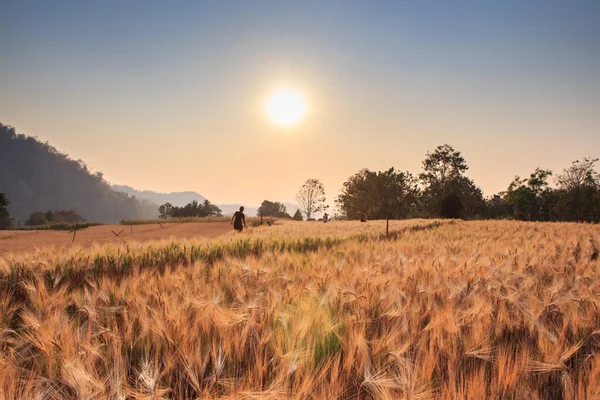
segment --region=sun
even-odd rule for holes
[[[305,117],[307,112],[307,108],[305,100],[301,93],[292,89],[279,89],[270,96],[266,104],[266,111],[271,121],[279,126],[290,127],[295,125],[302,121]]]

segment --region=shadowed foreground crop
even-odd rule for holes
[[[389,399],[526,398],[600,399],[600,263],[598,259],[598,225],[495,222],[410,221],[391,222],[392,239],[381,238],[384,222],[287,223],[205,242],[162,243],[55,254],[31,254],[0,261],[0,394],[2,398],[115,398],[200,398]]]

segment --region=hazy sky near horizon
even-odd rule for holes
[[[470,168],[468,174],[488,195],[505,189],[515,175],[527,175],[537,167],[550,168],[556,173],[576,159],[600,155],[600,2],[596,1],[357,1],[193,1],[171,2],[135,1],[0,1],[0,121],[26,134],[35,135],[103,173],[110,182],[156,191],[195,190],[217,203],[259,204],[262,200],[291,201],[306,178],[321,178],[331,201],[347,178],[362,168],[378,170],[392,166],[418,174],[426,152],[446,142],[463,153]],[[310,113],[301,124],[286,129],[273,125],[265,115],[264,104],[270,93],[282,86],[292,86],[305,95]]]

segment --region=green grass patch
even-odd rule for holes
[[[216,222],[229,222],[232,217],[182,217],[180,218],[168,218],[162,219],[158,218],[154,219],[129,219],[121,220],[119,224],[126,225],[135,225],[158,224],[163,224],[186,223],[194,223],[201,222],[205,223]]]

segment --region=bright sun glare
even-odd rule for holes
[[[272,94],[269,98],[266,105],[266,110],[271,121],[278,125],[289,127],[297,124],[305,117],[307,110],[305,101],[302,95],[297,91],[289,89],[280,89]]]

